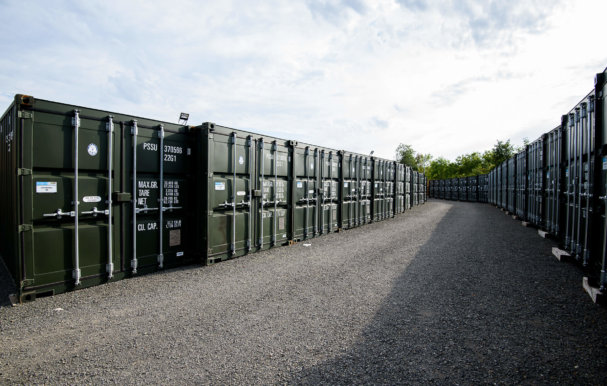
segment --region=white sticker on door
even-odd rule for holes
[[[221,191],[225,190],[225,183],[223,182],[215,182],[215,190],[223,190]]]
[[[94,143],[90,143],[87,148],[87,151],[90,156],[96,156],[98,152],[97,144],[96,146]]]
[[[36,193],[57,193],[57,182],[40,181],[36,181]]]

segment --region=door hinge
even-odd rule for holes
[[[21,288],[25,288],[34,285],[34,280],[32,279],[26,279],[21,281]]]
[[[29,111],[24,111],[20,110],[19,112],[18,110],[18,118],[27,119],[33,119],[33,112]]]
[[[130,202],[132,198],[132,197],[131,193],[125,192],[113,192],[113,194],[112,201],[120,203],[125,202]]]
[[[18,226],[18,231],[21,232],[31,231],[33,230],[33,226],[30,224],[23,224]]]
[[[30,175],[32,174],[32,170],[31,169],[23,168],[18,168],[17,171],[17,175],[20,176]]]

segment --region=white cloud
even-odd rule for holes
[[[176,121],[180,111],[191,112],[190,124],[206,121],[337,148],[367,153],[373,149],[377,155],[392,158],[398,142],[410,143],[418,151],[451,158],[463,153],[488,149],[499,139],[510,139],[519,144],[524,136],[533,139],[557,125],[560,117],[592,87],[592,78],[607,62],[607,55],[601,48],[602,19],[607,7],[602,0],[556,3],[524,1],[465,1],[382,0],[371,1],[248,2],[242,1],[202,2],[191,1],[89,2],[4,2],[0,4],[0,83],[4,85],[0,100],[6,107],[15,93],[29,93],[37,97],[159,119]]]

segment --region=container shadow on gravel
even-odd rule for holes
[[[4,263],[0,256],[0,308],[8,306],[12,306],[10,301],[9,296],[16,293],[17,289],[12,278],[9,273],[7,268]]]
[[[570,264],[560,263],[550,255],[551,242],[538,237],[535,230],[526,228],[489,205],[455,202],[408,267],[394,283],[392,291],[370,324],[365,328],[356,344],[348,351],[329,361],[304,369],[293,376],[289,383],[317,384],[488,383],[564,383],[605,384],[607,380],[607,337],[603,328],[607,323],[607,310],[592,303],[582,290],[580,270]]]

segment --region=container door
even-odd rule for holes
[[[361,208],[360,212],[359,224],[366,224],[371,222],[372,208],[371,209],[372,189],[372,162],[371,158],[365,157],[360,157],[360,167],[359,172],[360,176],[359,180],[360,182],[359,186],[360,196],[360,202]]]
[[[288,242],[290,215],[288,208],[289,163],[291,159],[290,148],[287,144],[274,140],[270,142],[259,139],[257,145],[257,188],[262,192],[257,204],[256,221],[257,228],[256,233],[258,249],[266,249],[278,245],[283,245]]]
[[[83,280],[90,278],[112,278],[116,270],[120,270],[120,252],[113,240],[119,240],[119,215],[113,211],[112,193],[119,164],[119,137],[115,136],[113,117],[109,116],[102,120],[85,118],[78,110],[71,110],[66,114],[35,111],[33,128],[31,124],[23,129],[29,131],[26,135],[32,146],[25,146],[23,157],[29,159],[32,166],[32,182],[24,192],[23,199],[31,210],[31,221],[33,225],[32,248],[27,255],[25,266],[27,270],[28,286],[37,287],[55,283],[66,283],[68,287],[81,284]]]
[[[163,125],[145,126],[133,120],[125,127],[124,140],[130,156],[125,161],[131,163],[128,172],[131,188],[131,195],[135,204],[131,208],[129,229],[122,234],[128,239],[130,262],[127,267],[134,273],[179,265],[185,262],[192,248],[192,236],[195,225],[192,217],[187,209],[191,202],[190,191],[193,187],[188,175],[193,162],[191,149],[193,145],[188,134],[167,131]]]
[[[204,134],[207,138],[206,155],[208,170],[206,187],[207,191],[207,206],[206,232],[208,240],[207,251],[207,262],[211,263],[246,254],[251,251],[255,243],[254,236],[253,212],[254,208],[252,204],[253,192],[252,180],[255,168],[255,155],[253,138],[225,128],[215,127],[216,131],[209,131]]]
[[[303,240],[314,237],[318,234],[318,188],[317,183],[319,178],[318,169],[318,160],[319,154],[318,149],[307,146],[303,147],[295,147],[293,157],[295,178],[294,201],[294,209],[293,211],[294,221],[293,240]]]
[[[360,195],[359,191],[360,181],[360,157],[353,154],[348,154],[343,156],[341,169],[343,177],[341,184],[341,211],[342,227],[346,229],[352,228],[359,225],[360,215]]]
[[[594,95],[590,95],[578,106],[579,116],[580,146],[579,188],[580,196],[579,201],[580,211],[577,240],[577,254],[581,260],[584,266],[588,266],[593,270],[600,267],[595,260],[591,262],[591,257],[594,253],[592,246],[592,237],[590,229],[593,213],[591,209],[591,202],[593,198],[593,190],[594,158],[595,118],[595,106]]]

